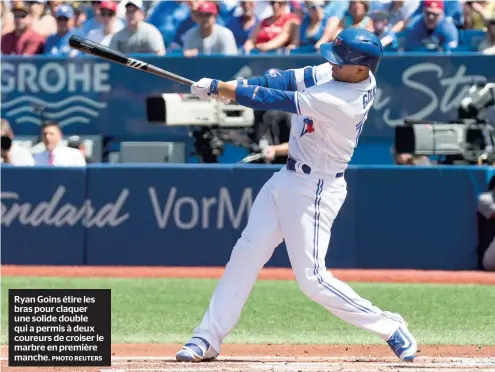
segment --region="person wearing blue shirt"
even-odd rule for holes
[[[314,1],[305,1],[304,6],[305,4],[306,14],[302,21],[298,32],[295,33],[293,41],[292,40],[287,49],[293,49],[297,48],[301,50],[305,50],[314,51],[314,46],[323,36],[325,29],[327,20],[324,15],[324,1],[320,0],[316,0]]]
[[[349,7],[349,0],[331,0],[324,8],[324,18],[326,22],[325,28],[322,36],[319,41],[316,42],[315,47],[318,50],[322,44],[331,40],[342,19],[344,19],[346,13]]]
[[[62,5],[57,8],[55,15],[57,24],[57,32],[47,38],[44,49],[44,55],[62,56],[74,57],[78,52],[69,46],[69,39],[74,34],[81,34],[77,30],[75,33],[74,24],[75,14],[71,5]]]
[[[462,28],[464,24],[464,14],[463,3],[458,0],[448,0],[444,2],[444,12],[446,17],[450,17],[453,21],[454,25],[458,28]],[[413,15],[413,17],[423,14],[424,9],[426,1],[420,1],[420,3]]]
[[[440,50],[447,52],[457,47],[459,38],[458,31],[451,17],[446,17],[444,13],[443,1],[435,0],[425,0],[423,15],[419,15],[412,19],[410,24],[406,30],[406,38],[404,48],[407,51],[425,51],[432,50],[436,51]]]
[[[238,4],[238,2],[237,1],[229,0],[220,0],[216,2],[216,3],[218,10],[218,15],[216,23],[225,27],[229,22],[237,8]]]
[[[255,2],[251,1],[241,1],[239,5],[244,13],[242,15],[231,18],[226,27],[231,30],[234,35],[236,42],[238,48],[242,48],[244,44],[247,40],[251,32],[254,28],[258,22],[258,19],[254,13]]]
[[[152,9],[147,21],[149,23],[155,26],[159,30],[163,37],[165,42],[165,46],[168,48],[174,39],[176,31],[180,23],[189,17],[190,10],[186,3],[180,0],[178,1],[164,1],[160,2]]]
[[[386,11],[382,10],[377,10],[369,14],[372,20],[373,30],[374,34],[379,37],[382,44],[384,50],[398,50],[398,41],[395,33],[392,29],[390,22],[390,13]]]

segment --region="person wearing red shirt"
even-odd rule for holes
[[[278,49],[282,47],[287,46],[293,33],[297,31],[297,27],[300,23],[300,18],[296,15],[292,13],[291,14],[286,1],[270,1],[273,11],[273,15],[265,19],[254,28],[249,38],[244,45],[244,50],[247,55],[252,49],[256,49],[260,51],[268,51]]]
[[[14,17],[15,30],[2,36],[1,43],[1,52],[5,55],[13,54],[20,55],[29,55],[42,54],[43,52],[45,40],[41,35],[32,30],[31,26],[32,22],[32,18],[29,14],[29,8],[25,5],[21,3],[16,3],[12,10]]]

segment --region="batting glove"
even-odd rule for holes
[[[216,80],[208,78],[203,78],[191,86],[191,93],[197,96],[202,99],[208,100],[213,95],[218,95],[218,88],[219,80]]]

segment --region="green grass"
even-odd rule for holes
[[[55,278],[2,277],[2,344],[7,343],[7,305],[9,288],[112,288],[112,343],[182,343],[189,338],[193,329],[201,320],[217,280],[181,279]],[[437,285],[349,283],[356,291],[382,309],[400,313],[408,320],[411,329],[421,344],[495,345],[495,287],[476,285]],[[244,310],[238,325],[225,342],[230,343],[286,343],[309,344],[378,344],[383,343],[378,337],[346,324],[306,297],[293,281],[258,281]]]

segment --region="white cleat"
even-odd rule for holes
[[[210,345],[205,339],[197,337],[193,337],[189,342],[185,344],[181,350],[176,354],[176,360],[183,362],[194,362],[211,361],[217,358],[218,354]]]

